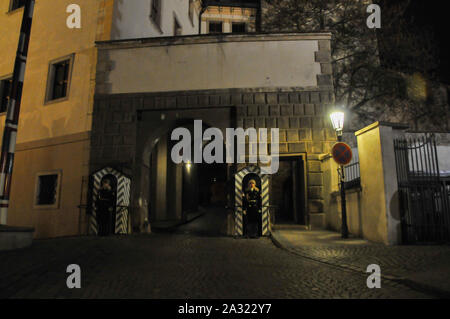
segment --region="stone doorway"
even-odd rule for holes
[[[305,184],[305,163],[302,156],[287,156],[285,157],[280,157],[280,164],[278,172],[272,176],[271,195],[271,203],[274,207],[274,224],[294,224],[305,225],[307,224]]]

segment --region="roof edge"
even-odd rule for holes
[[[96,46],[100,48],[123,47],[150,46],[176,45],[191,44],[221,43],[222,42],[242,42],[277,41],[313,40],[330,40],[332,36],[331,32],[304,33],[280,32],[278,33],[264,33],[228,34],[217,34],[211,35],[209,34],[163,37],[139,38],[102,41],[96,41]]]

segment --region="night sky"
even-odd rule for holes
[[[440,64],[438,74],[442,82],[450,84],[450,67],[448,58],[450,53],[447,43],[448,41],[448,13],[443,5],[446,2],[436,1],[413,0],[409,11],[409,15],[410,23],[420,27],[423,26],[429,26],[433,28],[435,40],[439,49],[439,56]],[[392,0],[386,2],[392,2]]]

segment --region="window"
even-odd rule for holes
[[[49,70],[47,86],[46,98],[46,102],[58,100],[68,97],[72,67],[73,63],[73,54],[72,56],[63,58],[50,63]]]
[[[153,22],[159,27],[161,26],[161,0],[151,0],[151,12],[150,16]]]
[[[182,28],[177,19],[176,18],[175,16],[174,18],[174,36],[178,36],[182,35]]]
[[[38,173],[37,176],[36,186],[35,193],[35,207],[50,208],[58,208],[60,183],[61,177],[61,173],[57,171],[55,172],[48,172]]]
[[[10,3],[10,10],[8,11],[12,11],[20,8],[25,6],[25,4],[26,0],[11,0]]]
[[[223,22],[209,22],[209,33],[212,34],[222,33],[223,32],[222,23]]]
[[[10,77],[4,79],[0,81],[0,113],[6,112],[7,108],[7,105],[10,97],[12,82],[12,77]]]
[[[232,23],[232,33],[246,33],[246,24],[244,23]]]

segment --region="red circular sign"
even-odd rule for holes
[[[341,142],[339,142],[333,145],[332,152],[331,151],[333,159],[340,165],[345,165],[349,164],[352,158],[352,151],[349,145],[345,143]]]

